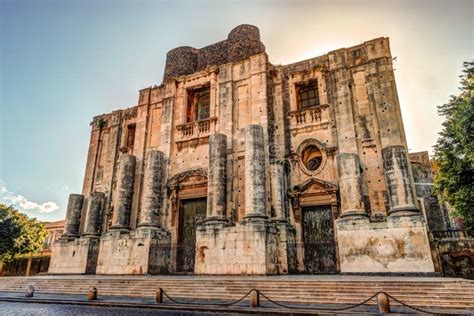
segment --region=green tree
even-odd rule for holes
[[[0,259],[3,261],[10,261],[23,255],[36,252],[42,249],[47,233],[44,225],[35,218],[29,218],[12,207],[0,203]]]
[[[453,215],[457,216],[461,216],[464,220],[465,229],[470,235],[474,235],[474,118],[474,61],[464,62],[464,68],[460,84],[460,94],[456,96],[451,96],[449,102],[438,107],[438,113],[446,118],[442,125],[443,127],[434,149],[434,160],[439,169],[435,176],[434,185],[435,192],[440,196],[442,201],[449,203],[453,209]]]

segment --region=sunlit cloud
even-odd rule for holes
[[[59,206],[54,202],[50,201],[40,204],[29,200],[23,196],[19,194],[14,193],[8,190],[5,184],[0,179],[0,203],[3,203],[7,205],[13,205],[21,211],[33,212],[46,213],[50,213],[55,211],[59,209]]]

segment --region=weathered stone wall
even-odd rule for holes
[[[99,253],[96,272],[98,274],[138,274],[169,273],[171,270],[169,258],[170,254],[169,246],[170,242],[169,235],[159,230],[153,229],[136,229],[138,230],[128,232],[118,231],[112,231],[107,233],[101,237]]]
[[[238,62],[247,59],[252,56],[265,52],[265,47],[260,41],[259,29],[251,25],[240,25],[230,32],[227,40],[210,45],[200,49],[185,46],[176,48],[167,53],[166,63],[163,81],[176,77],[187,75],[203,70],[207,67],[220,65],[233,62]]]
[[[416,192],[416,195],[420,202],[422,211],[423,211],[430,231],[443,231],[450,228],[449,216],[448,216],[446,208],[440,204],[437,198],[433,193],[433,177],[428,152],[413,153],[409,154],[412,169]]]
[[[262,221],[257,223],[251,222],[240,223],[234,226],[226,226],[217,228],[211,225],[200,226],[197,231],[196,240],[196,253],[195,274],[246,274],[250,275],[257,274],[274,274],[278,273],[278,234],[275,226]]]
[[[377,273],[400,272],[413,272],[432,273],[434,269],[426,227],[423,219],[418,216],[392,218],[385,222],[360,222],[356,223],[339,221],[337,225],[337,230],[340,265],[341,272],[360,272]]]
[[[54,243],[51,248],[52,254],[49,269],[49,274],[92,274],[96,272],[97,259],[99,252],[99,239],[91,237],[92,238],[85,237],[72,240],[60,240]]]
[[[464,238],[460,239],[456,238],[447,238],[436,241],[436,245],[441,263],[442,272],[443,276],[452,277],[460,277],[474,279],[474,239],[470,238]]]

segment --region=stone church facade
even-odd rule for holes
[[[94,117],[82,193],[70,195],[63,238],[54,244],[49,273],[147,274],[189,273],[206,274],[371,273],[430,273],[435,271],[428,236],[428,227],[417,196],[398,99],[388,38],[377,38],[353,47],[340,49],[318,57],[287,65],[274,65],[270,63],[256,27],[242,24],[230,32],[227,39],[203,48],[179,47],[168,52],[162,85],[140,90],[137,104],[133,107]]]

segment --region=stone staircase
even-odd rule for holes
[[[28,285],[33,285],[38,293],[86,294],[89,287],[96,286],[100,295],[139,297],[155,297],[157,290],[161,287],[173,298],[216,300],[232,301],[241,297],[254,288],[259,290],[272,299],[279,302],[318,304],[356,304],[366,299],[379,291],[385,291],[406,304],[418,307],[439,308],[474,310],[474,281],[462,279],[444,278],[357,276],[306,276],[302,275],[292,276],[244,277],[218,276],[60,276],[8,277],[0,277],[0,291],[11,292],[23,292]],[[376,304],[375,299],[368,304]],[[391,304],[399,305],[392,300]]]

